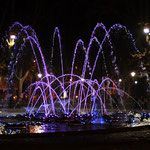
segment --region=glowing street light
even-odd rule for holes
[[[10,35],[10,39],[14,39],[12,40],[16,39],[16,35]]]
[[[139,83],[137,82],[139,81],[135,81],[135,84]]]
[[[7,38],[6,40],[9,46],[9,48],[14,46],[15,44],[16,35],[10,35],[9,41]]]
[[[135,77],[136,73],[134,72],[132,72],[130,73],[132,77]]]
[[[146,40],[149,45],[150,45],[150,28],[146,26],[145,26],[143,30],[146,35]]]
[[[121,83],[122,81],[122,79],[117,80]]]
[[[41,75],[43,74],[39,73],[37,74],[38,78],[41,78],[43,76]]]
[[[144,31],[144,33],[148,34],[150,31],[148,27],[145,27],[143,31]]]

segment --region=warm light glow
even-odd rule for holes
[[[14,39],[10,39],[10,41],[7,40],[9,39],[6,40],[9,46],[9,47],[13,47],[15,43]]]
[[[144,29],[144,33],[148,34],[150,32],[149,28],[145,27]]]
[[[67,91],[64,91],[63,96],[63,98],[67,98]]]
[[[42,76],[42,74],[40,72],[37,76],[39,77],[37,78],[41,78]]]
[[[17,96],[13,96],[13,99],[16,100],[17,100]]]
[[[9,48],[13,47],[15,45],[15,41],[16,37],[15,35],[10,35],[9,41],[7,38],[6,40],[9,46]]]
[[[136,73],[134,72],[132,72],[130,73],[132,77],[135,77]]]
[[[76,67],[75,65],[75,69],[78,69],[77,65]]]

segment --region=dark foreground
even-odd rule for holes
[[[44,150],[53,150],[57,149],[61,150],[65,149],[66,150],[104,150],[102,149],[107,150],[107,149],[114,150],[145,150],[145,149],[149,150],[150,148],[150,127],[148,126],[144,126],[146,127],[126,128],[121,129],[101,130],[94,131],[68,132],[49,133],[43,134],[32,134],[10,135],[1,135],[0,138],[0,150],[3,149],[15,149],[26,150],[30,149],[35,150],[39,149]]]

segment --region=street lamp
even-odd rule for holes
[[[14,34],[10,35],[9,40],[8,39],[6,40],[9,46],[9,48],[14,46],[16,37],[16,35],[12,35]]]
[[[119,79],[120,84],[122,81],[122,79]]]
[[[10,35],[10,39],[14,40],[15,38],[16,40],[16,35]]]
[[[37,74],[38,78],[41,78],[43,76],[41,75],[43,74],[39,73]]]
[[[132,77],[135,77],[136,73],[134,72],[132,72],[130,73]]]
[[[137,81],[133,82],[136,84],[139,82]]]
[[[143,31],[144,31],[144,33],[148,34],[150,31],[148,27],[145,27]]]

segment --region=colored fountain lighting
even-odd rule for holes
[[[89,42],[88,47],[84,47],[84,43],[80,38],[77,42],[74,51],[72,63],[70,71],[65,74],[64,75],[63,56],[60,33],[58,27],[56,27],[53,36],[53,40],[50,61],[51,70],[49,72],[47,67],[45,61],[40,45],[36,36],[35,32],[33,30],[32,38],[28,32],[28,26],[23,26],[19,24],[22,31],[26,34],[26,38],[24,42],[28,40],[30,44],[33,51],[34,57],[35,55],[34,61],[37,65],[38,69],[38,72],[43,72],[36,75],[41,79],[37,81],[29,86],[26,91],[27,92],[32,88],[33,91],[30,98],[27,109],[30,116],[37,109],[36,113],[42,112],[44,111],[46,117],[50,115],[57,115],[57,112],[62,112],[70,117],[73,113],[77,113],[80,117],[81,114],[90,114],[91,116],[99,111],[102,114],[107,113],[106,96],[113,108],[114,103],[111,94],[114,90],[116,95],[120,95],[121,91],[123,93],[110,78],[106,78],[102,80],[97,79],[93,79],[93,75],[98,64],[98,60],[100,55],[102,55],[105,71],[108,77],[109,72],[105,59],[105,54],[103,48],[103,43],[108,40],[108,43],[111,48],[110,56],[112,59],[112,64],[116,77],[120,74],[117,66],[115,52],[114,54],[112,40],[110,39],[110,35],[112,31],[124,30],[134,47],[134,41],[130,33],[125,27],[119,24],[114,25],[108,30],[106,30],[106,27],[102,24],[97,24],[92,33]],[[91,68],[90,57],[91,48],[94,42],[98,45],[98,49],[97,54],[92,67]],[[61,72],[57,77],[53,71],[53,65],[55,57],[52,57],[57,54],[57,59],[60,59],[61,65],[60,63],[59,69]],[[99,28],[106,33],[102,41],[99,41],[96,36],[96,32]],[[79,53],[80,53],[79,49],[83,51],[82,53],[84,57],[81,57],[83,62],[83,66],[79,66],[79,64],[76,64],[80,57]],[[59,49],[55,49],[55,41],[56,35],[59,42]],[[37,53],[35,50],[34,45],[36,45],[36,49],[38,49],[38,55],[40,55],[40,60],[38,60]],[[79,69],[81,69],[81,73],[78,75],[74,73]],[[98,122],[103,123],[102,117]],[[122,100],[120,100],[121,107],[123,104]],[[119,82],[122,82],[122,79],[119,79]],[[116,106],[118,110],[119,110],[119,106]],[[131,74],[132,77],[136,75]],[[25,42],[24,44],[21,46],[25,46]],[[56,54],[55,53],[56,50],[58,50]],[[97,81],[102,81],[100,83]],[[15,24],[18,25],[18,23]]]

